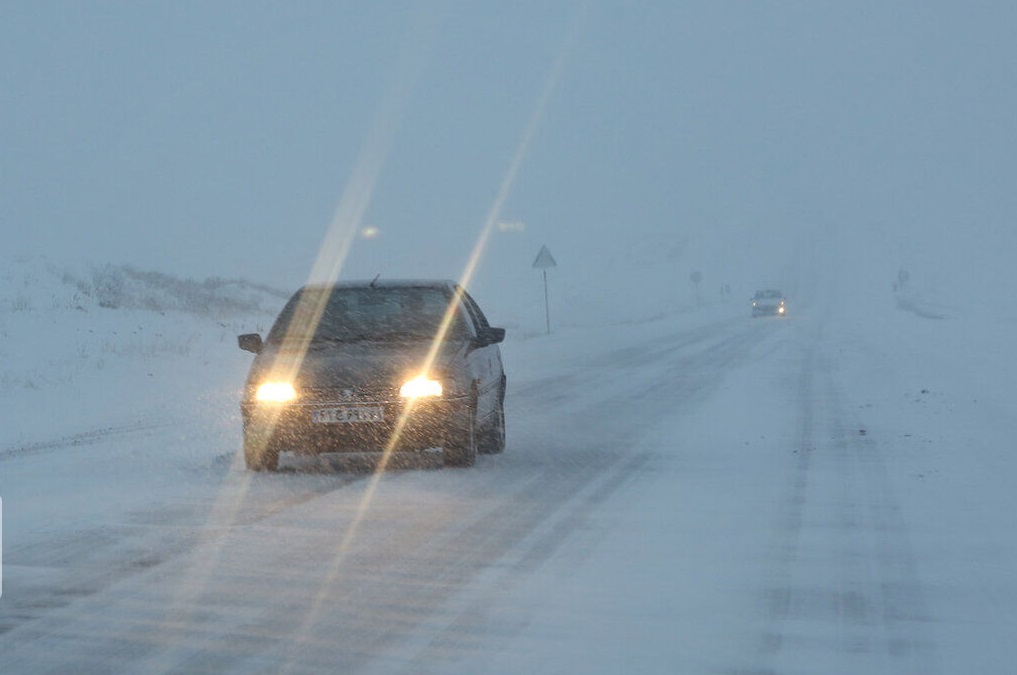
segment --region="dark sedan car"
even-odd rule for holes
[[[240,335],[240,348],[256,353],[241,405],[246,465],[251,470],[276,470],[281,452],[307,453],[416,451],[441,447],[447,466],[472,466],[478,452],[500,453],[505,447],[504,401],[506,382],[499,345],[506,331],[490,326],[479,306],[466,291],[453,281],[379,281],[303,287],[288,301],[264,341],[259,334]]]

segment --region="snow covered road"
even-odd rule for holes
[[[150,424],[0,453],[5,516],[4,596],[0,603],[0,672],[435,672],[778,672],[954,672],[959,663],[990,673],[1011,648],[978,649],[978,638],[951,640],[941,626],[955,618],[944,593],[967,594],[967,583],[947,566],[965,563],[928,553],[951,546],[938,538],[922,486],[932,460],[901,443],[902,406],[877,405],[907,374],[910,360],[894,366],[893,351],[873,359],[872,345],[822,313],[783,320],[749,319],[741,308],[725,307],[647,324],[570,331],[507,344],[509,445],[501,456],[483,456],[471,470],[434,470],[435,458],[423,456],[378,475],[362,457],[321,461],[287,458],[278,475],[251,474],[241,469],[231,415],[199,410],[171,425]],[[990,625],[1000,632],[1014,628],[1013,577],[997,571],[1001,602]],[[996,531],[998,571],[1015,553],[1011,536]],[[947,575],[930,590],[930,573]],[[60,494],[39,492],[49,480]]]

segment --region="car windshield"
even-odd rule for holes
[[[349,342],[369,340],[430,339],[437,334],[450,300],[443,289],[426,287],[339,287],[334,289],[306,289],[294,296],[287,304],[269,334],[268,342],[279,342],[288,338],[310,338],[312,342]],[[462,335],[463,328],[457,315],[450,328],[450,336]]]

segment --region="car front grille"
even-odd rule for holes
[[[388,386],[372,386],[362,387],[350,387],[308,388],[302,390],[301,398],[304,402],[313,403],[357,403],[380,402],[398,400],[398,392],[395,388]]]

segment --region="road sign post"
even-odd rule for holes
[[[549,309],[549,299],[547,277],[547,269],[556,267],[556,262],[547,247],[544,244],[539,251],[533,264],[533,268],[541,270],[543,276],[545,307],[545,314],[547,335],[551,333],[551,329]]]
[[[690,278],[695,287],[696,306],[699,308],[701,304],[700,285],[702,278],[702,273],[697,270],[691,273]]]

